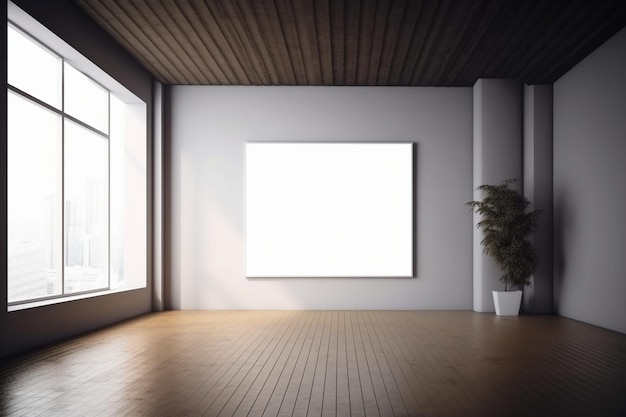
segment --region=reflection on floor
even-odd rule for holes
[[[300,416],[626,416],[626,335],[554,316],[526,316],[506,318],[471,312],[381,311],[232,311],[228,312],[180,311],[151,314],[5,361],[0,372],[0,415],[21,416]]]

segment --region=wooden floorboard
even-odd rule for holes
[[[555,316],[498,317],[492,314],[454,311],[174,311],[147,315],[42,349],[3,360],[0,372],[0,416],[138,416],[255,417],[296,416],[319,417],[350,416],[464,417],[481,416],[626,416],[626,335]]]

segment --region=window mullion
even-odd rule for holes
[[[10,84],[7,84],[7,88],[11,91],[47,109],[60,115],[62,115],[63,111],[53,106],[22,90],[21,89]]]
[[[107,144],[107,182],[108,188],[107,203],[108,207],[107,212],[107,237],[108,241],[107,264],[107,271],[108,283],[107,288],[111,289],[111,253],[112,249],[111,228],[111,136],[111,97],[110,90],[107,95],[108,102],[107,109],[108,107],[107,130],[109,134]]]

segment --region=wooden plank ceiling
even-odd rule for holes
[[[74,0],[80,7],[134,55],[160,81],[167,84],[250,85],[472,86],[478,78],[514,78],[530,84],[552,83],[626,24],[626,0],[526,0],[522,1],[488,0],[359,0]]]

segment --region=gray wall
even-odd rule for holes
[[[2,203],[2,258],[0,285],[0,357],[64,338],[150,311],[151,307],[151,285],[150,280],[147,288],[88,299],[63,303],[7,313],[6,298],[6,181],[2,180]],[[69,0],[59,0],[52,2],[43,2],[35,0],[17,0],[16,4],[62,38],[148,103],[148,116],[151,112],[152,80],[150,75],[102,30],[94,24]],[[2,172],[6,172],[6,87],[3,91],[2,126]],[[6,30],[3,30],[0,42],[6,57]],[[3,65],[3,79],[6,85],[6,69]],[[149,138],[152,131],[149,127]],[[6,13],[6,7],[2,10]]]
[[[521,191],[522,163],[522,86],[519,81],[507,79],[480,79],[474,84],[473,92],[473,200],[478,201],[483,199],[482,193],[475,188],[484,184],[497,184],[509,178],[516,178],[520,180],[514,186]],[[483,232],[474,226],[481,220],[479,215],[473,214],[473,310],[479,312],[495,312],[492,291],[504,291],[504,284],[499,281],[501,270],[492,258],[484,254],[482,244]]]
[[[172,90],[171,149],[170,156],[171,224],[168,233],[171,237],[170,269],[171,285],[169,292],[172,308],[195,309],[472,309],[472,233],[471,214],[464,203],[472,198],[472,88],[248,87],[218,87],[174,86]],[[244,145],[246,141],[414,141],[417,146],[417,279],[246,279],[244,273]]]
[[[531,203],[529,210],[542,210],[531,238],[534,242],[537,255],[536,271],[531,278],[531,285],[524,288],[524,312],[538,314],[549,314],[553,312],[553,212],[552,207],[553,185],[553,103],[552,85],[525,85],[524,90],[524,145],[523,158],[524,170],[523,185],[524,195]]]
[[[554,159],[555,305],[557,314],[626,333],[626,222],[623,217],[626,212],[626,81],[626,29],[623,29],[554,84]]]

